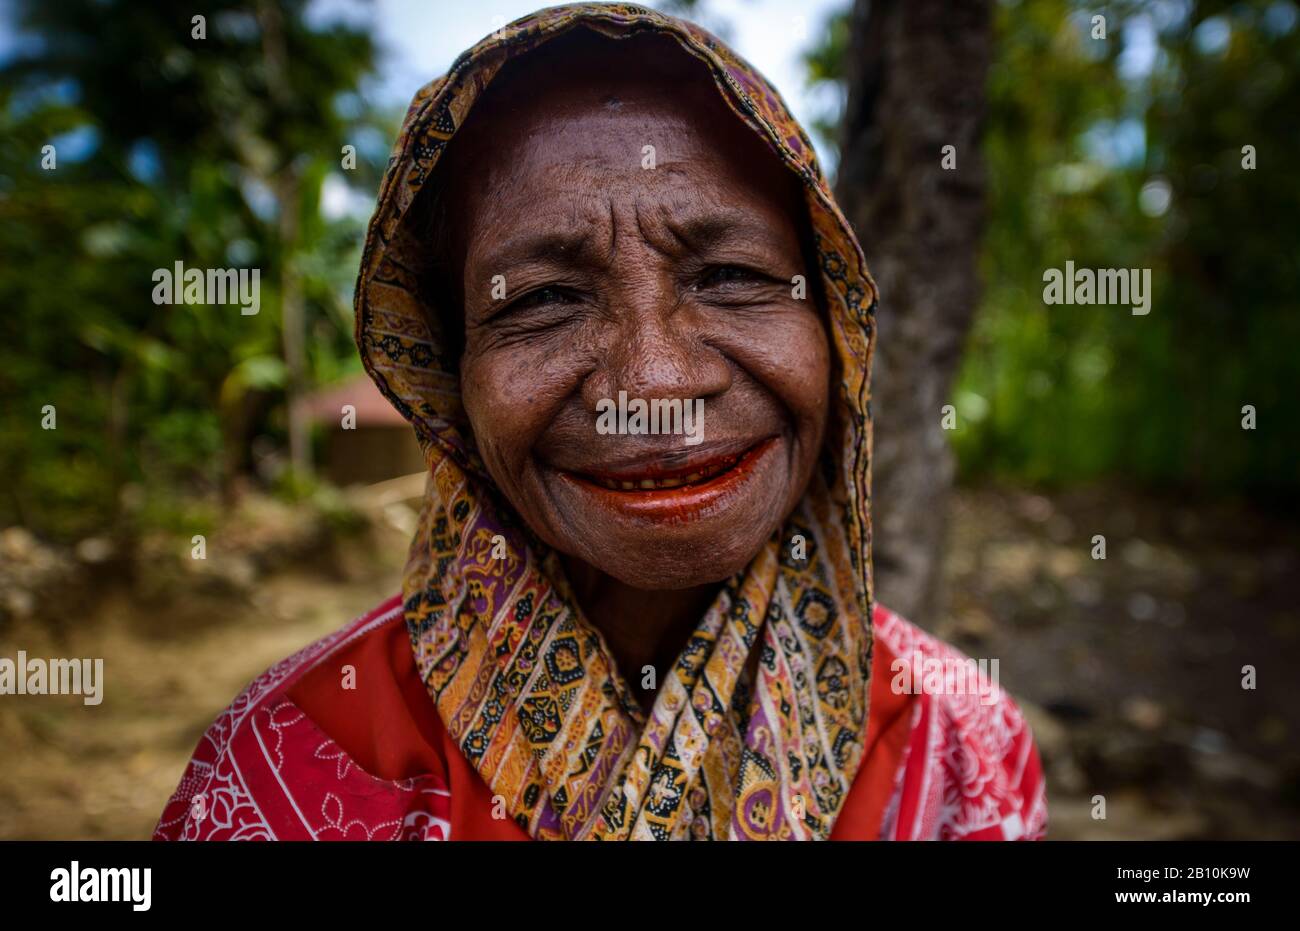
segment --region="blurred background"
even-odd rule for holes
[[[1076,3],[1065,0],[682,1],[658,5],[713,29],[773,80],[811,132],[882,289],[875,398],[877,591],[882,601],[976,657],[999,658],[1001,681],[1027,709],[1049,772],[1050,838],[1300,838],[1300,565],[1297,347],[1300,343],[1300,9],[1293,1]],[[0,25],[0,656],[104,657],[105,701],[92,709],[73,696],[0,697],[0,838],[146,838],[200,734],[243,685],[265,667],[395,593],[422,485],[420,458],[403,420],[368,386],[352,344],[352,292],[365,226],[408,97],[483,35],[534,9],[530,2],[259,1],[2,0]],[[1153,296],[1148,316],[1117,306],[1044,306],[1043,271],[1076,267],[1152,269]],[[247,317],[235,305],[154,305],[152,272],[180,261],[188,268],[260,268],[261,312]],[[357,430],[341,429],[342,406],[355,407]],[[206,559],[192,559],[195,534],[204,536]],[[1243,666],[1256,669],[1256,689],[1243,688]]]

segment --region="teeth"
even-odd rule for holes
[[[631,480],[604,478],[596,479],[606,488],[625,491],[665,489],[674,488],[702,481],[731,468],[738,459],[728,458],[700,469],[687,475],[670,478],[644,478]]]

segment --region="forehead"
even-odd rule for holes
[[[443,169],[464,223],[486,212],[528,216],[543,200],[631,197],[668,207],[700,200],[784,212],[799,210],[795,177],[727,105],[706,69],[668,40],[659,43],[599,40],[530,63],[527,56],[490,85],[451,144]]]
[[[774,183],[782,174],[776,164],[768,171],[755,171],[755,163],[767,167],[761,155],[754,151],[759,141],[742,138],[744,128],[720,122],[735,119],[726,113],[665,96],[657,88],[626,84],[610,88],[558,86],[544,104],[511,118],[497,117],[479,126],[470,177],[476,182],[466,189],[492,189],[496,195],[527,195],[541,191],[595,193],[594,181],[602,194],[634,190],[671,196],[673,192],[700,185],[729,189],[732,196],[760,182]]]

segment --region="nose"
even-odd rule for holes
[[[583,402],[594,413],[600,400],[617,398],[619,391],[626,391],[629,398],[683,400],[715,398],[725,393],[732,383],[732,371],[724,355],[704,340],[703,321],[696,310],[681,304],[671,275],[644,268],[628,271],[610,298],[614,302],[605,339],[603,361],[583,385]]]

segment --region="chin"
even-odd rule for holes
[[[604,573],[632,587],[647,590],[676,590],[720,582],[743,570],[780,525],[784,513],[753,499],[714,519],[667,525],[634,521],[592,520],[581,534],[568,534],[556,543],[559,550],[579,558]]]
[[[547,542],[560,551],[580,559],[604,573],[632,587],[647,590],[675,590],[720,582],[743,570],[780,525],[797,496],[779,443],[772,443],[743,459],[727,474],[682,488],[625,491],[599,487],[564,472],[552,471],[544,483],[555,513],[565,517],[551,526],[557,531]]]
[[[624,558],[594,560],[587,554],[575,553],[600,571],[634,588],[650,591],[678,590],[720,583],[744,569],[765,540],[759,540],[750,548],[743,545],[735,547],[735,552],[720,554],[716,546],[702,547],[697,551],[682,550],[674,553],[657,554],[635,560]]]

